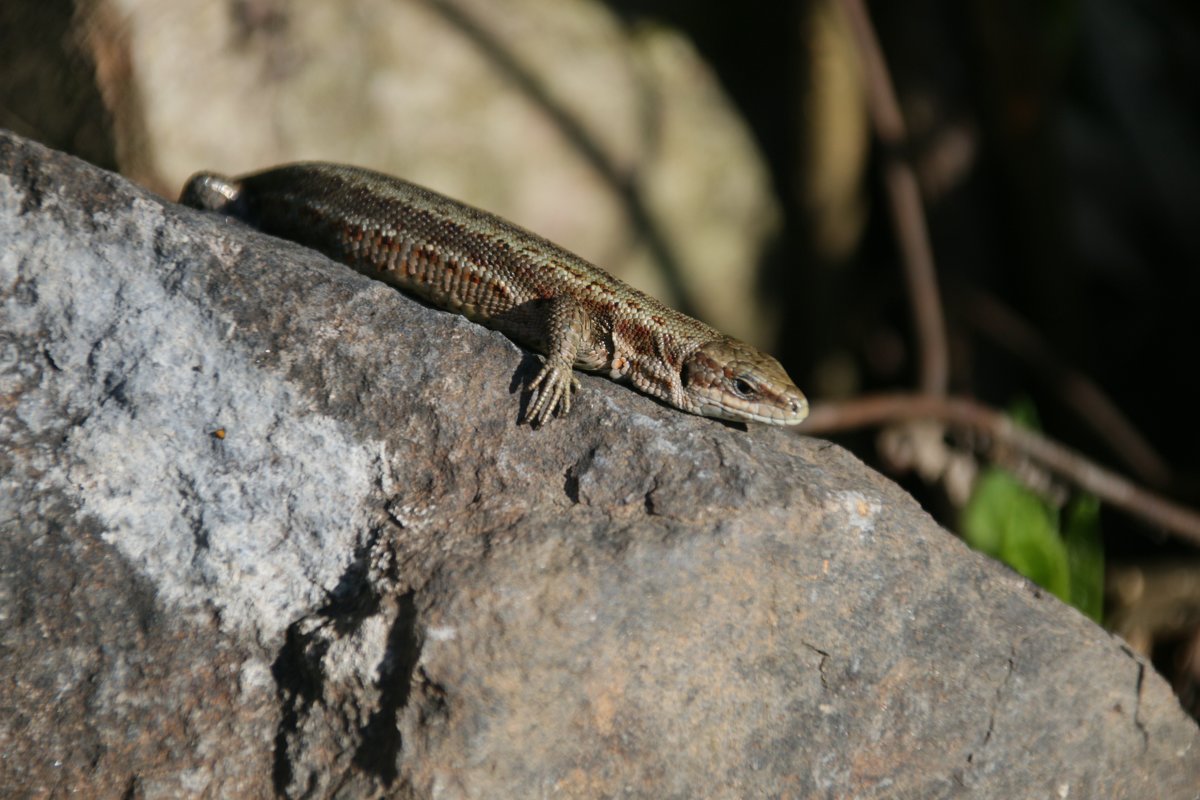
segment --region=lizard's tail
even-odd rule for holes
[[[201,209],[231,213],[233,204],[237,202],[241,193],[240,182],[212,172],[200,172],[191,177],[184,186],[179,202],[188,206]]]

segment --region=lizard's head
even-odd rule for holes
[[[752,421],[775,425],[791,425],[800,423],[808,415],[808,402],[776,359],[743,342],[730,338],[721,338],[709,342],[699,348],[684,361],[681,373],[683,392],[693,411],[701,415],[743,422]]]

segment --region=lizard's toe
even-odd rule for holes
[[[569,412],[572,393],[580,387],[572,369],[546,364],[531,384],[532,391],[524,420],[540,426],[556,414],[563,415]]]

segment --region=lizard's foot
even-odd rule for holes
[[[572,369],[546,362],[539,373],[530,385],[532,392],[523,420],[538,426],[543,424],[556,414],[565,415],[570,409],[572,393],[579,390],[580,384]]]

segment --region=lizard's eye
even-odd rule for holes
[[[747,396],[755,394],[755,388],[753,384],[744,378],[738,378],[734,380],[733,387],[736,393],[741,396]]]

